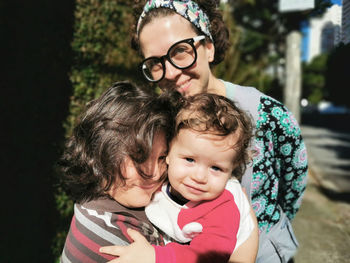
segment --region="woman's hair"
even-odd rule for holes
[[[233,134],[238,137],[235,144],[232,146],[237,153],[236,157],[233,161],[236,166],[232,173],[239,181],[243,175],[247,165],[251,159],[250,144],[253,134],[253,128],[251,118],[243,111],[236,106],[235,103],[223,96],[209,93],[201,93],[185,98],[183,98],[177,107],[181,108],[176,115],[176,123],[174,137],[178,134],[181,129],[191,129],[198,132],[212,134],[219,136],[227,136]]]
[[[153,176],[142,173],[140,165],[148,159],[152,150],[153,139],[157,132],[164,132],[168,140],[172,135],[174,125],[172,112],[169,102],[164,98],[157,97],[139,88],[128,82],[118,82],[108,89],[97,99],[90,102],[87,106],[85,111],[80,117],[72,135],[67,142],[65,150],[59,164],[63,173],[63,184],[68,195],[76,202],[88,201],[108,194],[105,193],[117,182],[124,185],[125,181],[122,172],[122,164],[126,157],[130,158],[142,177],[148,179]]]
[[[206,14],[210,20],[211,28],[211,34],[213,38],[215,49],[215,54],[213,62],[209,63],[212,65],[216,65],[223,61],[226,52],[230,45],[229,38],[229,32],[223,20],[222,14],[218,7],[221,1],[217,0],[194,0],[199,6]],[[142,12],[144,6],[146,2],[145,0],[134,0],[134,8],[133,6],[135,22],[132,30],[131,46],[136,50],[140,51],[139,37],[136,30],[136,26],[139,18]],[[154,19],[169,16],[176,14],[176,12],[170,9],[166,8],[155,8],[148,12],[142,21],[139,28],[139,32],[141,32],[143,27]],[[203,34],[190,22],[189,22],[194,30],[198,35]],[[207,36],[207,41],[210,41],[208,37]]]

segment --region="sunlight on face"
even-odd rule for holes
[[[228,179],[231,178],[233,169],[235,168],[234,161],[237,154],[233,146],[236,142],[237,138],[234,133],[224,137],[211,134],[203,134],[190,129],[182,129],[171,143],[169,153],[167,157],[168,169],[168,177],[171,184],[172,188],[176,190],[175,195],[186,199],[192,201],[212,200],[219,196],[225,188]]]
[[[175,15],[157,18],[144,26],[140,33],[140,43],[142,52],[145,58],[153,56],[159,57],[165,55],[170,47],[175,43],[179,41],[197,36],[197,34],[193,29],[190,22],[178,14],[173,14]],[[167,61],[165,62],[166,66],[166,71],[165,78],[159,82],[159,86],[163,89],[176,89],[185,96],[207,91],[210,80],[214,76],[212,76],[209,64],[214,58],[214,45],[208,41],[209,42],[203,45],[200,42],[196,43],[197,59],[196,63],[191,67],[187,69],[177,69]]]

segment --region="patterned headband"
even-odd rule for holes
[[[137,26],[137,34],[139,34],[139,29],[142,21],[148,12],[154,9],[159,8],[167,8],[173,10],[185,18],[194,25],[202,32],[207,36],[213,41],[212,36],[210,32],[210,22],[208,17],[198,5],[198,4],[190,0],[149,0],[145,5],[142,13],[139,18]]]

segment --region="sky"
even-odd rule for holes
[[[330,1],[334,4],[342,5],[342,0],[332,0]],[[226,0],[221,0],[221,2],[225,3],[228,1]]]
[[[342,4],[342,0],[332,0],[330,1],[334,4],[337,4],[341,6]]]

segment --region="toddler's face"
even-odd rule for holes
[[[236,156],[236,152],[233,146],[238,138],[233,134],[224,137],[211,134],[203,134],[190,129],[181,129],[177,136],[173,140],[170,145],[169,153],[166,159],[168,164],[168,177],[175,195],[180,198],[184,198],[191,201],[212,200],[219,196],[223,191],[228,180],[232,176],[232,172],[235,167],[233,162]]]

